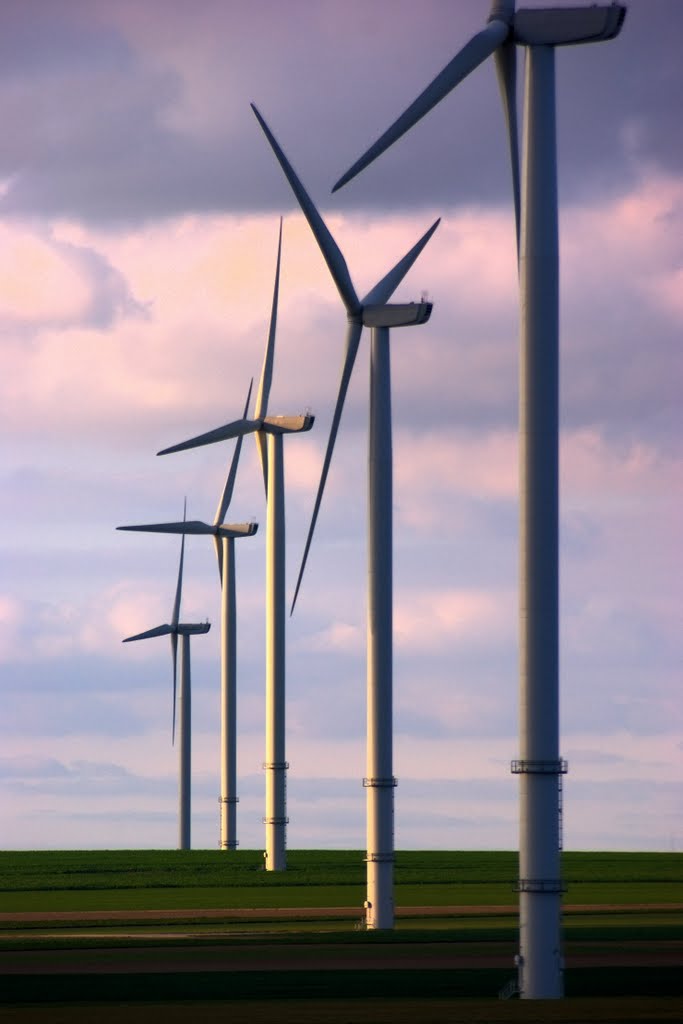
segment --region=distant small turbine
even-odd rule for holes
[[[403,113],[334,185],[333,192],[344,185],[403,135],[492,54],[496,62],[507,125],[517,229],[521,317],[520,366],[520,759],[512,761],[512,771],[520,776],[520,857],[519,861],[520,951],[517,961],[520,996],[525,999],[560,998],[564,994],[561,937],[560,816],[561,777],[567,764],[559,756],[558,406],[559,362],[559,287],[555,93],[555,47],[608,40],[618,35],[627,11],[623,3],[515,10],[515,0],[493,0],[486,26],[473,36]],[[525,113],[521,188],[517,136],[515,47],[526,48]]]
[[[243,438],[238,437],[225,484],[212,525],[198,521],[165,523],[118,527],[119,530],[142,532],[171,533],[213,536],[221,584],[221,645],[220,740],[220,848],[228,851],[238,847],[236,805],[239,799],[237,795],[237,751],[236,706],[237,673],[236,662],[236,613],[234,540],[255,534],[258,528],[256,523],[225,524],[224,520],[232,497]],[[252,388],[250,383],[244,412],[246,416]]]
[[[265,865],[267,870],[286,870],[286,773],[288,766],[285,756],[285,513],[283,435],[311,430],[314,420],[313,415],[293,416],[267,416],[267,409],[272,379],[279,287],[282,227],[281,220],[271,318],[254,419],[243,418],[159,452],[162,455],[255,433],[263,470],[267,501],[266,544],[266,757],[263,766],[266,771],[266,811],[263,822],[266,827]]]
[[[308,221],[345,306],[348,322],[345,359],[324,462],[292,606],[296,602],[318,515],[338,429],[363,326],[371,326],[370,422],[368,457],[367,748],[367,776],[364,780],[367,794],[367,878],[366,923],[368,928],[393,928],[394,802],[392,700],[392,518],[392,444],[389,328],[426,323],[431,313],[432,303],[391,304],[387,302],[438,227],[438,219],[401,261],[388,273],[362,301],[357,298],[344,257],[309,196],[258,110],[251,106]]]
[[[191,843],[191,687],[190,636],[207,633],[210,629],[210,622],[195,624],[179,623],[182,588],[185,537],[183,533],[181,544],[178,577],[171,622],[126,638],[122,642],[130,642],[170,634],[173,666],[173,714],[172,737],[175,738],[177,662],[178,637],[181,638],[180,684],[178,698],[180,710],[179,790],[179,849],[190,849]]]

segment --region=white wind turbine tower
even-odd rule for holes
[[[173,715],[172,736],[175,737],[178,640],[180,636],[180,683],[178,696],[180,725],[179,764],[179,849],[190,849],[191,843],[191,687],[190,636],[207,633],[210,629],[209,622],[194,624],[179,622],[182,588],[185,537],[182,535],[178,576],[171,623],[161,625],[124,639],[124,643],[170,634],[173,666]]]
[[[618,35],[626,12],[623,4],[516,10],[514,0],[494,0],[486,27],[474,36],[400,117],[334,186],[338,189],[382,153],[489,56],[495,56],[508,129],[518,230],[521,320],[520,419],[520,758],[512,762],[512,771],[520,775],[520,852],[519,875],[520,944],[518,985],[522,998],[558,998],[562,996],[560,838],[559,806],[560,778],[567,765],[559,756],[558,598],[558,389],[559,281],[554,52],[557,46],[608,40]],[[520,199],[517,146],[515,45],[526,47],[522,186]]]
[[[254,419],[243,418],[162,451],[162,455],[255,433],[263,470],[267,501],[266,542],[266,758],[263,766],[266,772],[266,804],[264,820],[266,841],[265,866],[267,870],[286,870],[286,773],[288,766],[285,755],[285,517],[283,435],[311,430],[314,416],[267,416],[267,408],[272,380],[279,286],[282,222],[281,222],[271,318]]]
[[[369,929],[393,927],[394,801],[392,699],[392,448],[389,328],[426,323],[431,313],[432,303],[388,304],[388,301],[436,229],[439,220],[361,302],[356,294],[344,257],[289,162],[258,111],[251,105],[311,228],[347,311],[348,327],[340,385],[316,499],[292,606],[296,601],[314,531],[338,429],[363,326],[372,327],[368,467],[367,742],[367,776],[364,780],[367,794],[367,879],[366,924]]]
[[[236,805],[238,801],[237,788],[236,690],[237,686],[236,643],[235,549],[233,544],[237,538],[254,535],[258,527],[256,523],[225,524],[225,517],[232,498],[243,437],[238,437],[225,484],[212,525],[200,521],[164,523],[118,527],[119,530],[142,532],[169,533],[212,536],[216,551],[221,587],[221,630],[220,751],[220,849],[235,850],[238,846]],[[244,412],[246,416],[251,394],[250,384]]]

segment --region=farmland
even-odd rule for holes
[[[2,911],[195,908],[363,906],[365,879],[365,867],[361,851],[289,851],[287,872],[264,872],[261,852],[245,850],[227,854],[216,851],[66,851],[0,852],[0,898]],[[517,872],[517,854],[507,852],[398,851],[396,862],[396,906],[501,905],[513,907],[517,902],[513,887]],[[683,857],[676,853],[598,853],[566,852],[563,858],[563,875],[568,887],[567,901],[574,904],[683,903]]]
[[[144,1020],[154,1001],[165,1002],[164,1014],[181,1003],[203,1006],[201,1020],[214,1020],[229,1008],[232,1019],[265,1020],[274,1000],[279,1020],[362,1020],[370,1002],[374,1020],[519,1020],[520,1004],[490,1002],[513,973],[512,960],[516,947],[516,855],[509,852],[398,851],[396,865],[396,929],[389,933],[368,933],[359,928],[366,868],[360,851],[290,851],[287,873],[265,873],[259,850],[227,854],[216,851],[68,851],[0,852],[0,947],[3,951],[3,1020],[39,1020],[87,1020],[96,1002],[99,1020],[110,1020],[102,1011],[124,1000],[128,1005],[127,1021]],[[566,853],[562,857],[568,891],[565,899],[564,934],[568,999],[544,1015],[546,1020],[680,1020],[683,949],[683,856],[673,853]],[[600,1018],[580,1015],[601,1000],[605,1001]],[[68,1007],[77,1016],[59,1017],[57,1011]],[[489,1012],[478,1018],[479,999]],[[568,1004],[573,1007],[571,1018],[561,1016]],[[528,1003],[524,1020],[535,1020]]]

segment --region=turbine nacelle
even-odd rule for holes
[[[571,45],[610,40],[617,36],[622,26],[627,8],[621,4],[611,4],[606,6],[524,9],[517,11],[512,22],[512,35],[515,43],[527,46],[547,45],[552,46]]]
[[[312,428],[315,418],[311,413],[297,416],[267,416],[262,422],[261,430],[265,433],[276,434],[285,434],[308,431]]]
[[[252,536],[256,534],[258,530],[258,523],[251,521],[252,522],[237,524],[223,524],[214,528],[216,535],[220,536],[236,538],[246,536]]]
[[[208,633],[211,627],[209,622],[207,621],[203,623],[190,624],[192,623],[178,625],[177,630],[178,635],[184,635],[188,636]]]
[[[432,303],[423,301],[418,303],[374,304],[365,305],[362,309],[362,325],[372,328],[381,327],[390,328],[424,324],[429,320],[433,307]]]

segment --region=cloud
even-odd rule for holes
[[[365,649],[365,635],[357,625],[341,622],[336,622],[326,629],[312,637],[308,643],[312,650],[322,651],[357,652]]]
[[[56,238],[51,231],[31,226],[4,225],[0,229],[0,324],[7,333],[23,339],[50,328],[62,330],[80,326],[109,327],[121,316],[145,316],[144,307],[133,298],[123,276],[92,248],[65,243]]]
[[[454,498],[462,494],[482,499],[513,501],[518,494],[518,445],[516,435],[511,432],[493,432],[479,436],[426,432],[418,434],[400,431],[397,438],[395,479],[397,492],[402,495],[399,505],[401,516],[412,525],[422,523],[428,526],[432,517],[433,503],[447,499],[452,507]]]
[[[435,589],[421,592],[412,588],[410,593],[398,596],[394,611],[394,631],[396,647],[400,650],[435,652],[447,646],[451,649],[459,643],[491,643],[492,638],[508,632],[510,615],[511,595],[496,595],[489,592],[463,591],[451,588]]]
[[[69,655],[105,653],[111,657],[112,650],[124,637],[170,620],[175,584],[169,579],[167,601],[153,585],[128,582],[119,583],[91,596],[87,602],[77,604],[64,601],[20,600],[6,595],[0,601],[1,647],[3,660],[43,662],[52,658],[60,659]],[[184,591],[183,617],[192,617],[195,607],[197,589],[192,580]],[[151,656],[150,644],[128,649],[128,657],[147,659]]]
[[[424,87],[482,24],[481,8],[473,1],[459,5],[457,18],[438,0],[416,8],[405,0],[372,5],[354,0],[343,11],[331,0],[311,6],[297,0],[286,7],[268,1],[254,7],[206,2],[200,15],[175,2],[163,4],[164,32],[159,32],[159,4],[86,7],[75,0],[54,0],[48,13],[33,0],[13,9],[3,40],[2,122],[10,128],[0,171],[11,183],[3,206],[8,215],[79,216],[94,222],[141,222],[185,212],[275,208],[286,195],[247,104],[255,99],[319,196]],[[607,193],[618,183],[630,183],[644,159],[667,171],[681,166],[674,97],[681,77],[675,38],[681,12],[661,0],[635,0],[619,40],[600,47],[571,47],[558,59],[558,115],[563,190],[569,196]],[[476,72],[335,202],[369,208],[424,207],[426,200],[443,206],[473,201],[509,205],[509,183],[503,121],[492,66]],[[642,53],[657,53],[657,61],[643,61]],[[637,64],[639,76],[627,74]]]
[[[62,221],[51,249],[70,267],[73,251],[88,254],[89,305],[71,311],[82,320],[56,329],[46,320],[39,345],[6,351],[4,413],[30,434],[51,425],[73,430],[76,410],[88,424],[88,438],[118,429],[118,443],[130,443],[148,425],[151,451],[174,433],[191,435],[228,420],[242,406],[249,376],[259,376],[273,282],[264,271],[264,245],[274,261],[276,225],[270,218],[193,218],[169,222],[133,235],[90,233]],[[660,212],[675,208],[678,183],[645,180],[629,197],[574,213],[563,234],[563,420],[570,429],[593,427],[659,442],[669,431],[676,404],[673,387],[680,355],[676,341],[681,327],[667,297],[675,292],[666,275],[673,259],[670,223]],[[412,272],[411,281],[425,280],[436,297],[434,320],[418,333],[394,331],[394,415],[397,437],[409,428],[425,459],[443,427],[468,432],[496,429],[501,445],[514,437],[517,362],[516,325],[510,338],[510,318],[516,321],[515,279],[509,230],[500,214],[465,212],[442,226]],[[314,484],[313,446],[322,449],[337,385],[335,365],[341,357],[344,314],[326,268],[301,216],[287,219],[273,408],[298,411],[308,404],[318,414],[313,436],[287,447],[292,481]],[[376,251],[397,256],[423,226],[418,216],[373,223],[336,217],[330,224],[346,250],[357,281],[373,282],[378,274]],[[365,422],[364,346],[349,399],[340,440]],[[613,301],[625,276],[641,282],[642,291],[623,305]],[[488,473],[511,486],[512,451],[505,465],[493,464]],[[652,335],[652,317],[657,317],[658,359],[643,339]],[[402,295],[413,299],[421,288],[407,281]],[[491,453],[485,451],[477,472],[484,474]],[[651,238],[634,251],[630,237]],[[207,366],[225,366],[225,372],[206,375]],[[54,291],[60,302],[68,301],[69,290]],[[482,256],[490,251],[501,254],[495,261]]]
[[[104,779],[122,779],[130,776],[126,769],[116,763],[80,761],[66,763],[54,758],[42,758],[29,755],[10,758],[0,758],[0,777],[7,779],[14,779],[26,781],[38,779],[62,780],[86,777]]]

